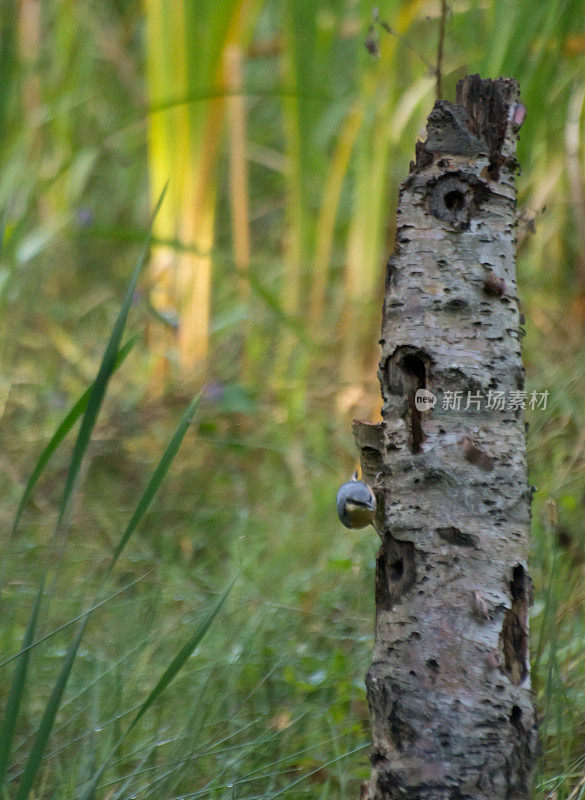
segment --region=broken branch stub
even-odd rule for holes
[[[458,83],[456,105],[438,100],[428,120],[426,141],[416,143],[416,160],[400,189],[395,250],[388,264],[381,339],[382,352],[379,372],[383,401],[381,425],[355,421],[354,434],[361,451],[364,475],[376,476],[379,511],[375,524],[383,542],[377,559],[375,652],[366,680],[373,732],[372,773],[366,797],[373,800],[528,800],[537,744],[528,662],[528,613],[531,586],[527,568],[530,503],[522,406],[509,401],[523,390],[524,377],[520,349],[520,325],[515,269],[516,223],[516,145],[519,114],[518,87],[514,80],[483,80],[471,75]],[[418,408],[417,391],[434,394],[437,403]]]

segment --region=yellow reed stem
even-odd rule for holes
[[[157,302],[170,305],[179,314],[178,359],[182,379],[201,378],[209,352],[209,332],[216,187],[216,165],[225,105],[223,97],[208,100],[196,99],[181,103],[181,98],[219,88],[224,84],[224,70],[228,62],[233,80],[241,82],[234,54],[237,43],[247,29],[246,15],[259,7],[258,0],[237,0],[223,5],[219,14],[213,8],[201,9],[193,2],[166,3],[161,0],[146,0],[149,85],[152,105],[176,101],[172,107],[151,115],[149,135],[151,176],[151,191],[155,197],[166,180],[170,179],[169,194],[157,221],[155,233],[162,238],[175,238],[193,247],[194,252],[171,253],[162,247],[156,251],[151,275],[158,285],[152,296]],[[241,98],[233,98],[232,115],[236,129],[232,136],[233,159],[233,197],[237,197],[234,213],[236,259],[239,269],[245,270],[249,264],[248,215],[244,144],[245,140],[244,106]],[[198,14],[207,15],[211,27],[205,47],[194,50],[198,43],[197,32],[204,23]]]
[[[151,204],[155,203],[164,185],[168,182],[167,194],[153,225],[153,231],[156,237],[162,239],[174,239],[177,234],[175,220],[179,205],[178,189],[171,158],[173,143],[176,139],[174,108],[149,114],[148,137]],[[172,40],[168,16],[160,0],[145,0],[147,59],[146,63],[150,104],[154,106],[171,100],[170,77],[174,70]],[[150,303],[161,313],[176,313],[177,309],[174,287],[174,276],[176,265],[176,254],[172,248],[165,246],[153,247],[149,271],[151,290]],[[161,325],[154,322],[149,326],[148,339],[153,359],[153,371],[150,382],[150,391],[159,392],[170,376],[170,368],[168,358],[173,345],[173,335]]]
[[[285,265],[281,295],[282,309],[287,316],[298,317],[301,292],[301,269],[305,248],[305,218],[302,199],[302,174],[299,111],[299,101],[295,91],[296,87],[296,78],[292,63],[296,44],[294,37],[292,21],[289,20],[286,47],[281,63],[285,83],[291,85],[292,92],[283,98],[283,124],[285,135],[287,154],[286,171],[287,185],[286,229],[284,241],[284,261]],[[289,329],[284,329],[278,349],[274,373],[277,385],[290,376],[289,371],[291,356],[296,339]],[[289,386],[287,390],[287,399],[292,402],[292,393]]]
[[[313,270],[309,317],[312,328],[316,326],[323,318],[325,294],[326,290],[339,201],[351,154],[364,117],[364,109],[361,104],[357,104],[349,111],[336,146],[324,191],[316,228],[315,256]]]
[[[376,301],[376,291],[383,283],[380,278],[384,266],[381,249],[384,226],[383,216],[387,194],[386,176],[391,142],[393,138],[392,129],[393,110],[398,108],[388,84],[389,79],[396,73],[392,66],[395,62],[397,37],[389,36],[384,41],[381,50],[382,55],[376,71],[364,74],[362,96],[365,107],[373,106],[375,112],[367,127],[362,125],[358,151],[356,198],[348,239],[345,275],[345,304],[342,320],[341,378],[347,382],[362,381],[366,373],[364,365],[368,363],[366,349],[372,340],[373,326],[380,324],[370,311]],[[402,6],[393,27],[399,35],[404,35],[422,8],[423,0],[412,0]]]
[[[231,94],[228,100],[230,166],[229,174],[232,230],[235,263],[239,274],[240,298],[243,303],[248,303],[250,286],[246,274],[249,270],[250,258],[249,211],[247,157],[246,110],[244,97],[240,94],[243,85],[242,74],[242,49],[237,45],[231,44],[226,47],[224,58],[225,64],[226,86]]]

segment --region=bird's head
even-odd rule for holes
[[[376,511],[376,500],[374,492],[369,486],[354,475],[353,479],[341,485],[337,495],[337,511],[339,519],[345,527],[355,529],[365,527],[373,522]]]

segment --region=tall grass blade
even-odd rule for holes
[[[200,392],[192,401],[185,413],[174,435],[159,462],[146,488],[124,533],[115,549],[105,576],[109,575],[120,555],[151,503],[179,449],[185,435],[192,421],[201,397]]]
[[[212,610],[179,652],[165,671],[133,719],[124,735],[128,734],[136,725],[155,701],[164,691],[182,668],[187,660],[206,634],[230,594],[236,579],[234,578],[223,593]]]
[[[26,800],[30,791],[43,758],[44,752],[82,639],[89,619],[89,611],[84,616],[76,636],[70,645],[65,660],[46,707],[19,786],[18,800]],[[163,480],[191,423],[201,395],[197,395],[191,403],[184,415],[175,433],[158,464],[153,475],[140,499],[133,515],[113,554],[102,582],[106,580],[127,543],[147,510]]]
[[[60,673],[54,686],[44,711],[32,748],[19,784],[15,800],[27,800],[43,758],[45,748],[49,738],[73,664],[90,616],[86,616],[81,622],[76,636],[69,648]]]
[[[57,713],[60,707],[63,694],[90,615],[96,609],[144,579],[147,575],[144,575],[86,611],[82,616],[82,621],[77,634],[70,647],[60,674],[52,692],[36,734],[32,750],[20,778],[18,793],[15,799],[27,798],[39,768],[44,758],[44,751],[54,724]],[[35,646],[41,642],[35,642],[30,645],[29,649]]]
[[[8,119],[12,97],[16,89],[17,54],[16,50],[17,34],[17,8],[15,4],[3,4],[2,13],[0,17],[0,132],[3,142],[7,137]]]
[[[23,511],[29,499],[33,489],[54,453],[82,414],[85,413],[94,384],[92,384],[79,398],[59,426],[42,452],[28,480],[22,495],[14,520],[10,537],[14,537]],[[137,333],[120,349],[116,358],[113,369],[114,372],[120,367],[141,336]]]
[[[3,720],[0,729],[0,790],[5,782],[9,758],[16,728],[16,723],[26,682],[30,653],[30,647],[32,643],[40,609],[45,583],[45,577],[43,575],[35,600],[23,641],[22,652],[15,668]]]
[[[0,669],[59,633],[92,613],[96,610],[133,587],[151,574],[151,570],[133,581],[125,585],[117,591],[100,601],[95,603],[80,614],[59,626],[35,641],[25,646],[18,652],[0,662]]]
[[[143,252],[133,272],[128,289],[108,343],[96,378],[88,396],[86,409],[81,424],[70,463],[65,487],[61,501],[57,520],[53,533],[53,539],[59,530],[69,504],[83,457],[87,448],[110,378],[115,368],[121,341],[129,311],[136,288],[139,275],[148,255],[152,234],[152,220],[149,233]],[[80,641],[89,617],[85,617],[80,626],[79,631],[67,654],[65,662],[47,705],[19,787],[18,799],[27,797],[41,762],[42,757]],[[3,725],[3,746],[4,772],[0,774],[0,787],[6,777],[6,770],[27,676],[30,654],[28,649],[16,665],[9,695],[10,703]],[[47,576],[46,570],[41,580],[23,643],[23,649],[32,644]],[[154,220],[164,198],[166,187],[161,194],[153,215]]]
[[[7,207],[0,213],[0,257],[1,257],[4,245],[6,231],[6,227],[8,214]]]
[[[123,302],[105,351],[98,373],[90,392],[85,413],[83,417],[71,460],[57,520],[56,531],[60,528],[69,504],[84,455],[87,449],[94,426],[105,395],[108,383],[114,371],[120,343],[125,327],[128,315],[137,286],[138,279],[149,253],[152,236],[152,227],[166,192],[166,186],[162,191],[153,214],[149,232],[143,251],[134,270]]]
[[[285,787],[270,796],[270,800],[275,800],[275,798],[280,797],[309,778],[313,775],[337,763],[343,759],[355,754],[371,746],[369,743],[365,743],[335,758],[313,770],[305,774],[296,780],[290,783]]]
[[[144,702],[127,728],[119,738],[108,756],[102,763],[94,775],[89,786],[82,796],[82,800],[91,800],[101,777],[106,769],[112,756],[126,737],[133,729],[153,704],[165,690],[184,665],[195,649],[199,644],[211,626],[230,593],[236,579],[234,578],[231,582],[207,617],[199,626],[193,635],[174,658]],[[21,797],[16,800],[23,800]]]
[[[18,800],[25,800],[28,796],[43,758],[44,753],[73,665],[89,619],[91,609],[85,613],[75,638],[71,643],[60,673],[46,707],[19,786]],[[181,444],[187,430],[192,421],[201,396],[197,395],[190,404],[153,474],[140,500],[132,517],[113,554],[102,582],[106,580],[124,548],[146,512],[163,480]],[[29,640],[27,647],[29,651],[33,645]]]

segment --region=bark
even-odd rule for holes
[[[484,80],[471,75],[458,83],[456,106],[440,99],[429,116],[426,141],[416,143],[416,160],[400,189],[395,250],[387,267],[379,376],[383,396],[382,423],[354,422],[365,479],[376,485],[379,506],[375,525],[382,540],[376,567],[376,623],[374,656],[366,680],[373,732],[372,772],[365,796],[372,800],[524,800],[530,796],[537,737],[528,662],[528,610],[531,592],[527,564],[531,491],[527,480],[525,430],[522,408],[486,408],[489,390],[504,392],[507,403],[524,385],[515,266],[516,224],[516,138],[524,114],[515,80]],[[420,387],[432,391],[438,399],[432,411],[417,410],[413,397]],[[463,392],[461,411],[445,408],[446,392]],[[464,411],[469,393],[484,400]]]

